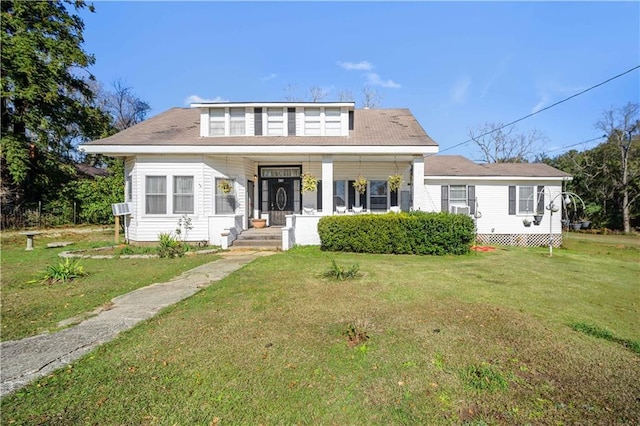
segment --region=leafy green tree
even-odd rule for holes
[[[551,159],[544,159],[546,163],[571,174],[574,179],[567,184],[567,190],[577,193],[585,202],[585,214],[595,225],[630,232],[633,225],[638,226],[640,218],[640,142],[638,121],[640,108],[637,104],[629,103],[621,108],[608,110],[603,113],[603,117],[595,127],[607,133],[607,140],[594,148],[580,152],[572,150]]]
[[[17,204],[54,197],[61,185],[74,177],[72,166],[75,143],[79,140],[94,139],[106,134],[110,128],[109,119],[94,102],[94,95],[88,83],[95,78],[86,70],[96,59],[82,49],[84,24],[78,15],[70,13],[69,9],[76,12],[86,7],[93,12],[93,6],[87,6],[83,0],[30,1],[20,0],[4,0],[0,3],[2,44],[1,71],[1,152],[2,194]]]

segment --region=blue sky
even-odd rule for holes
[[[95,2],[96,13],[81,12],[85,25],[85,50],[96,56],[96,64],[89,70],[106,86],[119,78],[153,107],[150,117],[175,106],[184,107],[191,100],[284,101],[286,86],[295,86],[301,98],[312,85],[328,91],[325,101],[337,100],[339,90],[350,90],[359,104],[363,87],[369,85],[382,95],[381,108],[408,107],[444,153],[479,158],[472,143],[448,149],[468,139],[468,131],[489,122],[511,122],[640,65],[640,2],[323,2]],[[546,150],[551,156],[563,152],[563,147],[601,136],[594,126],[604,110],[640,100],[640,69],[632,72],[517,124],[522,133],[536,128],[547,136]],[[597,141],[573,147],[579,149],[595,146]]]

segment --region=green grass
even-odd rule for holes
[[[62,251],[94,248],[113,244],[113,230],[82,233],[63,229],[50,231],[35,237],[35,250],[25,251],[25,237],[16,233],[2,233],[2,278],[0,299],[1,337],[2,341],[18,339],[56,329],[59,322],[74,317],[82,318],[93,310],[109,303],[112,298],[153,283],[166,281],[184,271],[215,259],[212,255],[191,256],[175,259],[82,259],[78,261],[87,276],[52,284],[49,280],[43,281],[43,274],[60,270],[59,265],[65,261],[57,255]],[[47,242],[74,241],[73,245],[62,248],[47,249]]]
[[[172,307],[69,366],[1,400],[3,423],[34,424],[375,424],[552,424],[634,424],[640,415],[640,357],[619,343],[574,330],[570,324],[589,323],[606,330],[617,338],[638,341],[640,251],[634,239],[599,244],[596,240],[568,240],[566,249],[558,249],[550,259],[545,249],[500,248],[496,251],[459,257],[386,256],[320,252],[317,248],[300,248],[257,260],[215,285]],[[323,277],[333,258],[339,264],[359,264],[361,276],[356,280],[337,281]]]

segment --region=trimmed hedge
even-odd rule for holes
[[[342,216],[338,215],[324,217],[319,221],[318,228],[322,250],[367,253],[374,253],[436,255],[456,254],[457,255],[469,253],[471,243],[474,238],[474,222],[468,215],[444,213],[430,213],[417,211],[408,213],[370,214]]]

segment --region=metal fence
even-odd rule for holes
[[[65,225],[75,225],[78,221],[78,206],[76,202],[58,202],[50,204],[46,204],[42,202],[37,202],[39,203],[26,206],[16,207],[3,205],[1,211],[1,230],[13,229],[36,228],[42,228]]]

